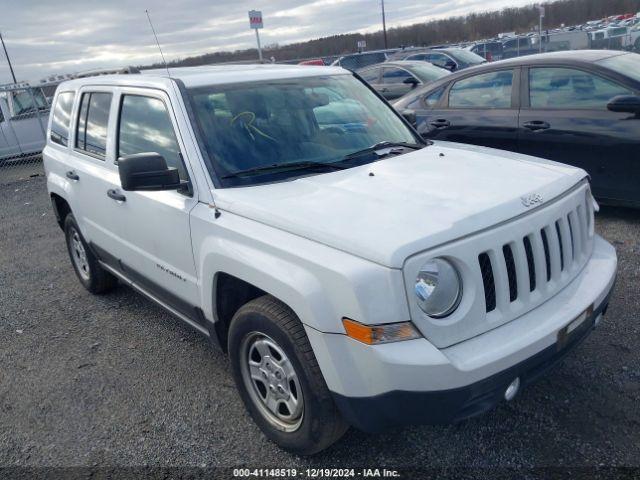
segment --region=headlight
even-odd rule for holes
[[[454,266],[447,260],[441,258],[437,258],[429,261],[423,265],[416,279],[415,290],[418,305],[429,317],[442,318],[452,313],[459,305],[462,294],[462,285],[460,275]]]

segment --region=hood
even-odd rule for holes
[[[219,208],[392,268],[401,268],[409,256],[487,228],[532,210],[540,203],[526,207],[522,197],[538,194],[545,203],[562,194],[587,176],[583,170],[550,161],[489,148],[443,142],[437,142],[423,149],[351,169],[302,177],[291,181],[248,187],[220,189],[214,192],[216,204]]]

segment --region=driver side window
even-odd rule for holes
[[[513,81],[513,70],[505,70],[478,75],[458,81],[452,87],[449,94],[449,108],[511,108],[511,101]]]
[[[180,154],[180,150],[170,117],[164,102],[158,98],[148,97],[140,95],[124,95],[121,104],[118,132],[118,144],[117,157],[134,154],[154,152],[163,156],[166,161],[168,167],[178,168],[181,180],[188,181],[188,175]]]

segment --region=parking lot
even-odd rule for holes
[[[245,412],[234,386],[226,357],[210,348],[207,341],[170,315],[125,286],[102,297],[91,296],[77,281],[67,255],[63,235],[57,226],[48,199],[43,176],[0,185],[0,415],[0,466],[215,466],[292,467],[297,466],[428,467],[640,466],[640,352],[639,348],[640,212],[604,207],[597,220],[597,231],[616,246],[619,257],[619,277],[607,316],[601,326],[553,372],[513,401],[482,417],[452,426],[419,426],[371,436],[352,429],[333,448],[311,459],[292,456],[268,442]]]

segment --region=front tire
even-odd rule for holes
[[[349,428],[340,415],[323,378],[314,354],[301,322],[291,309],[276,299],[268,295],[250,301],[238,310],[231,323],[229,334],[229,352],[233,376],[241,397],[249,413],[267,437],[284,449],[297,454],[310,455],[325,449],[338,440]]]
[[[94,294],[100,294],[105,293],[113,289],[117,284],[117,278],[102,268],[97,259],[87,244],[82,235],[73,214],[69,213],[66,217],[64,223],[64,228],[68,252],[75,272],[81,284],[90,292]]]

